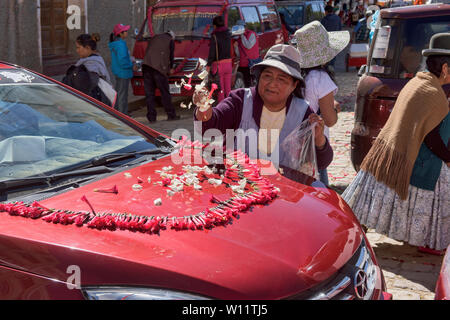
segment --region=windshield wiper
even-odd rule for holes
[[[158,155],[171,153],[170,148],[156,148],[154,149],[144,150],[140,151],[123,153],[113,153],[100,156],[94,158],[70,168],[65,171],[61,171],[47,175],[39,176],[35,176],[16,179],[6,180],[0,182],[0,192],[30,186],[46,185],[49,186],[54,182],[60,179],[73,176],[90,175],[111,172],[115,171],[115,168],[110,168],[104,165],[134,157],[141,155]]]
[[[63,178],[72,177],[70,176],[90,175],[111,172],[115,170],[104,166],[98,166],[96,167],[88,168],[69,171],[42,176],[29,177],[17,179],[6,180],[0,182],[0,192],[8,191],[8,190],[20,188],[30,186],[36,186],[44,184],[51,186],[51,183]]]
[[[94,167],[104,165],[115,162],[128,159],[129,158],[137,157],[139,155],[151,155],[170,154],[172,151],[167,148],[158,148],[156,149],[152,149],[132,152],[118,153],[112,153],[101,156],[95,157],[85,163],[85,165],[79,167]]]

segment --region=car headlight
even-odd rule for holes
[[[83,287],[82,290],[84,297],[89,300],[209,300],[209,298],[193,294],[170,290],[164,289],[148,288],[126,287],[111,287],[105,286],[103,287]]]

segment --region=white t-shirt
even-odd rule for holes
[[[286,107],[277,112],[272,112],[263,105],[263,108],[260,120],[260,128],[258,133],[259,137],[259,144],[258,149],[268,155],[270,155],[273,151],[277,142],[278,142],[280,132],[284,124],[286,116]]]
[[[309,104],[310,108],[317,114],[319,110],[319,100],[326,96],[332,91],[335,96],[338,90],[336,85],[325,71],[321,70],[311,70],[305,78],[305,99]],[[325,134],[329,139],[329,128],[325,126]]]

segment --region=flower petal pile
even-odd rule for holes
[[[279,189],[262,176],[257,165],[251,162],[247,155],[240,151],[226,154],[224,173],[220,175],[221,179],[209,178],[209,182],[215,184],[224,184],[230,186],[234,196],[226,200],[219,199],[211,194],[210,202],[216,206],[206,208],[201,212],[183,217],[136,215],[124,213],[96,213],[92,205],[85,196],[81,199],[89,205],[91,212],[51,209],[44,207],[38,203],[27,204],[20,202],[0,204],[0,212],[6,212],[13,216],[17,216],[34,219],[41,219],[49,223],[68,225],[84,226],[100,230],[126,230],[151,234],[155,234],[167,229],[182,230],[198,230],[209,229],[228,224],[231,220],[255,205],[263,205],[270,202],[277,196]],[[192,186],[197,190],[202,189],[197,174],[202,173],[203,175],[218,174],[216,168],[192,166],[188,165],[183,167],[183,171],[176,174],[170,173],[173,169],[172,167],[165,167],[157,171],[163,179],[161,186],[173,192],[181,192],[184,186]],[[197,143],[192,143],[184,140],[180,145],[193,147],[203,147]],[[117,188],[115,187],[105,190],[96,190],[96,192],[108,192],[117,194]],[[154,201],[157,206],[161,205],[161,198]]]

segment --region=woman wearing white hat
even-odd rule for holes
[[[317,21],[313,21],[295,32],[295,36],[297,40],[297,47],[300,53],[299,63],[305,80],[305,100],[309,102],[310,108],[315,112],[321,115],[325,122],[325,135],[329,137],[329,127],[333,126],[337,121],[338,104],[335,100],[334,97],[338,89],[327,70],[324,66],[349,44],[350,36],[348,31],[343,31],[327,32],[323,25]],[[320,170],[321,181],[327,185],[328,181],[327,168]]]
[[[256,142],[253,146],[246,145],[244,151],[252,157],[250,147],[257,146],[257,156],[279,154],[279,160],[277,164],[283,165],[290,155],[280,146],[290,134],[305,120],[318,124],[315,128],[315,138],[314,142],[318,168],[326,168],[332,160],[333,152],[329,143],[323,132],[324,124],[322,119],[309,108],[303,97],[302,91],[304,84],[299,63],[299,51],[290,45],[279,44],[271,47],[265,56],[263,61],[253,66],[251,70],[257,80],[256,87],[233,90],[228,97],[219,103],[216,107],[203,109],[200,102],[204,93],[195,91],[193,101],[198,107],[195,112],[195,120],[202,121],[202,133],[209,129],[218,129],[225,135],[230,128],[238,132],[256,132]]]

